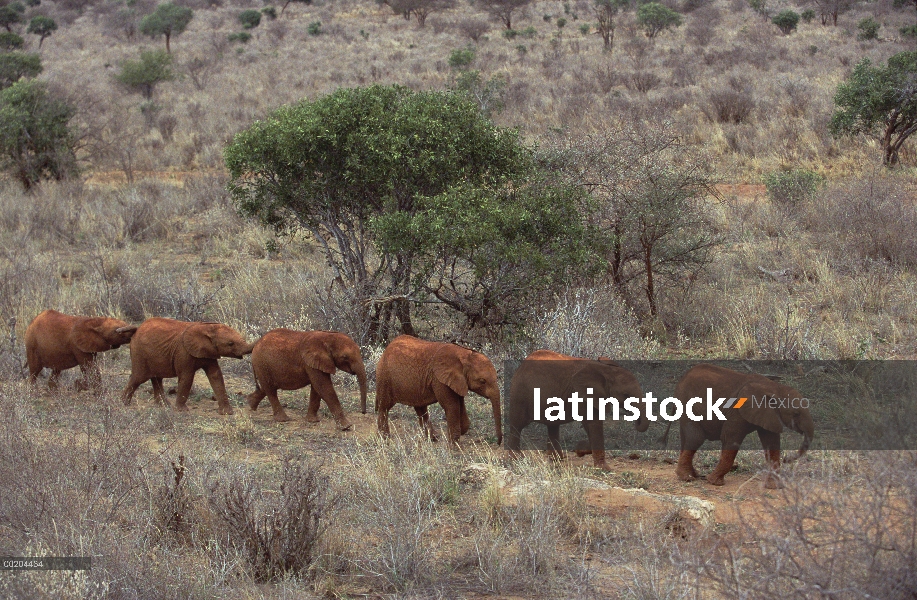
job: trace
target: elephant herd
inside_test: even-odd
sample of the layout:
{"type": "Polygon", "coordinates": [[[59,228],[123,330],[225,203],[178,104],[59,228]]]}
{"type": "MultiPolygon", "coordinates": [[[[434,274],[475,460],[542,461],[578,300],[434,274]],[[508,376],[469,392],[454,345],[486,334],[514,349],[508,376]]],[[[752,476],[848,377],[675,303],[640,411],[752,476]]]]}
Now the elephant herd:
{"type": "MultiPolygon", "coordinates": [[[[178,377],[174,409],[184,412],[196,371],[203,369],[210,383],[221,414],[232,414],[218,359],[251,357],[256,389],[246,397],[251,411],[267,396],[275,421],[290,421],[277,396],[278,390],[295,390],[311,386],[306,421],[319,422],[318,410],[323,399],[341,431],[352,428],[330,378],[339,369],[358,377],[361,413],[366,413],[367,377],[359,346],[348,335],[338,332],[273,329],[251,345],[235,330],[221,323],[180,321],[153,317],[136,326],[114,318],[73,316],[46,309],[31,322],[24,335],[31,384],[45,367],[50,369],[49,388],[56,388],[61,371],[79,366],[83,376],[74,386],[80,391],[101,384],[101,375],[95,359],[97,354],[129,343],[132,371],[121,398],[128,405],[139,385],[151,381],[156,402],[167,403],[162,379],[178,377]]],[[[414,407],[421,427],[433,441],[436,437],[428,410],[430,405],[438,402],[445,412],[449,441],[454,443],[471,428],[464,398],[470,390],[491,401],[497,445],[503,442],[499,383],[496,369],[486,356],[466,347],[400,335],[385,348],[377,364],[375,405],[379,433],[389,435],[388,413],[396,403],[414,407]]],[[[811,416],[806,408],[782,408],[749,404],[730,413],[728,421],[680,419],[681,451],[676,473],[685,482],[699,477],[693,465],[694,454],[707,439],[722,441],[721,460],[706,480],[713,485],[723,485],[723,476],[731,470],[742,441],[750,432],[757,432],[772,471],[764,483],[770,488],[780,485],[772,474],[779,468],[781,431],[787,427],[805,436],[798,456],[805,454],[815,430],[811,416]]],[[[539,386],[547,396],[568,397],[572,391],[593,388],[596,395],[641,398],[641,386],[633,374],[609,358],[581,359],[541,349],[528,356],[512,379],[510,398],[539,386]]],[[[733,398],[743,396],[801,397],[798,391],[759,375],[742,373],[704,363],[691,368],[676,385],[675,397],[684,400],[710,391],[717,397],[733,398]]],[[[535,420],[528,402],[511,402],[507,414],[506,449],[512,457],[520,452],[520,431],[535,420]]],[[[591,453],[596,467],[606,469],[602,421],[583,421],[589,443],[576,449],[579,455],[591,453]]],[[[563,421],[548,422],[549,452],[560,457],[559,426],[563,421]]],[[[634,424],[638,431],[646,431],[650,423],[642,411],[634,424]]]]}

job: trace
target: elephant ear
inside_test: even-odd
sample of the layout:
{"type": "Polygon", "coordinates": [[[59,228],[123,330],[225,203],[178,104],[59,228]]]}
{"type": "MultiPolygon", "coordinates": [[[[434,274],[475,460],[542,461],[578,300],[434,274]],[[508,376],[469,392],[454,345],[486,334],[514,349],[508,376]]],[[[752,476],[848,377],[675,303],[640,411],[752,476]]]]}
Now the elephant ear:
{"type": "Polygon", "coordinates": [[[781,433],[784,427],[776,408],[771,408],[767,406],[756,406],[756,403],[762,402],[764,398],[770,398],[777,395],[777,391],[770,382],[760,381],[752,381],[739,388],[735,395],[739,398],[747,398],[746,402],[737,410],[744,419],[753,425],[775,433],[781,433]]]}
{"type": "Polygon", "coordinates": [[[336,371],[336,366],[327,345],[321,340],[309,337],[303,345],[303,355],[305,363],[308,367],[321,371],[328,374],[334,374],[336,371]]]}
{"type": "Polygon", "coordinates": [[[457,353],[462,350],[455,347],[445,346],[436,353],[432,360],[432,368],[434,376],[438,381],[451,389],[457,394],[462,397],[466,396],[468,392],[468,386],[463,362],[457,353]]]}
{"type": "Polygon", "coordinates": [[[194,323],[185,329],[182,335],[182,343],[186,351],[192,356],[203,359],[218,359],[221,355],[212,338],[213,332],[209,324],[201,323],[194,323]]]}
{"type": "Polygon", "coordinates": [[[83,353],[92,354],[106,351],[111,349],[111,345],[106,341],[100,329],[104,326],[101,319],[86,319],[77,323],[73,328],[71,336],[71,340],[75,347],[83,353]]]}

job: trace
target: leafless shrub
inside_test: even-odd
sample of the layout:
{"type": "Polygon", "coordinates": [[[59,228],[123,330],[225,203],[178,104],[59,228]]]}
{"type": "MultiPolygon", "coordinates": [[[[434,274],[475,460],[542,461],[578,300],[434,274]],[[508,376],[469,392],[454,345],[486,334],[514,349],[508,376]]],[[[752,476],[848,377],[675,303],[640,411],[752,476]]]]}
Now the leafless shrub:
{"type": "Polygon", "coordinates": [[[874,452],[870,458],[871,467],[858,478],[840,474],[817,480],[785,473],[783,491],[762,496],[753,511],[739,511],[741,523],[736,534],[728,536],[709,536],[691,548],[669,554],[678,573],[691,574],[697,586],[709,593],[769,600],[794,595],[802,597],[832,595],[838,597],[902,598],[911,596],[917,585],[917,539],[917,482],[914,452],[874,452]]]}
{"type": "Polygon", "coordinates": [[[549,348],[568,355],[589,358],[597,358],[602,355],[618,358],[643,358],[653,353],[655,345],[639,336],[637,318],[616,294],[592,290],[567,290],[557,297],[555,307],[538,318],[531,329],[532,346],[528,351],[540,348],[549,348]]]}
{"type": "Polygon", "coordinates": [[[806,218],[808,226],[818,231],[825,243],[834,248],[837,255],[842,258],[852,251],[862,259],[884,261],[894,264],[910,266],[917,265],[917,243],[912,232],[917,225],[917,193],[909,182],[894,176],[874,176],[864,180],[859,179],[841,182],[829,187],[820,201],[816,200],[806,218]]]}
{"type": "Polygon", "coordinates": [[[218,69],[218,62],[212,57],[195,56],[184,63],[184,69],[194,86],[198,91],[202,91],[206,89],[212,77],[218,69]]]}
{"type": "Polygon", "coordinates": [[[188,488],[186,477],[185,455],[180,454],[177,462],[173,461],[168,464],[170,468],[164,469],[164,480],[162,485],[156,493],[153,499],[153,515],[152,523],[154,528],[163,538],[170,536],[182,543],[189,543],[191,538],[191,529],[193,525],[193,497],[188,488]]]}
{"type": "Polygon", "coordinates": [[[706,48],[714,38],[716,34],[717,19],[711,18],[713,14],[719,15],[718,10],[705,8],[694,15],[686,28],[686,33],[687,38],[691,43],[699,48],[706,48]]]}
{"type": "Polygon", "coordinates": [[[708,103],[704,110],[708,117],[715,122],[739,124],[748,120],[756,104],[751,86],[740,78],[731,76],[728,87],[712,91],[708,95],[708,103]]]}
{"type": "Polygon", "coordinates": [[[803,79],[787,77],[780,81],[780,87],[785,95],[785,110],[789,116],[802,118],[806,116],[813,96],[813,88],[803,79]]]}
{"type": "Polygon", "coordinates": [[[327,515],[334,507],[334,499],[328,492],[328,478],[320,474],[317,466],[298,462],[288,455],[283,460],[279,492],[264,489],[260,479],[248,471],[240,470],[228,482],[217,482],[211,487],[209,501],[212,510],[230,543],[244,554],[254,580],[258,582],[277,581],[289,575],[305,576],[315,558],[315,548],[327,525],[327,515]]]}
{"type": "Polygon", "coordinates": [[[477,43],[490,29],[490,24],[484,20],[476,18],[464,18],[458,22],[458,27],[462,34],[477,43]]]}
{"type": "Polygon", "coordinates": [[[626,85],[630,89],[644,94],[656,88],[661,83],[661,79],[654,73],[650,71],[633,71],[625,80],[626,85]]]}

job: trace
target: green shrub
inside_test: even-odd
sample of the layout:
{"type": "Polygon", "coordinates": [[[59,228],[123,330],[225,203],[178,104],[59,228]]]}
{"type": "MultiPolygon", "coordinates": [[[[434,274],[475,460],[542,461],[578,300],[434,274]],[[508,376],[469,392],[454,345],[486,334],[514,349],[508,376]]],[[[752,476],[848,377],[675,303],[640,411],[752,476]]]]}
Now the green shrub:
{"type": "Polygon", "coordinates": [[[900,34],[906,37],[917,37],[917,25],[907,26],[903,27],[899,29],[900,34]]]}
{"type": "Polygon", "coordinates": [[[261,21],[261,12],[254,9],[250,9],[242,12],[237,16],[238,20],[244,29],[252,29],[258,26],[261,21]]]}
{"type": "Polygon", "coordinates": [[[20,36],[11,32],[2,32],[0,35],[0,50],[7,51],[21,49],[24,45],[24,39],[20,36]]]}
{"type": "Polygon", "coordinates": [[[511,29],[505,29],[502,35],[507,39],[511,40],[518,36],[519,32],[515,30],[511,29]]]}
{"type": "Polygon", "coordinates": [[[449,57],[448,62],[453,69],[464,69],[470,66],[476,58],[476,49],[472,46],[468,45],[466,48],[453,50],[449,57]]]}
{"type": "Polygon", "coordinates": [[[525,29],[518,32],[521,37],[530,38],[534,38],[537,34],[537,30],[532,26],[530,26],[525,29]]]}
{"type": "Polygon", "coordinates": [[[587,35],[590,33],[590,29],[591,29],[590,25],[586,24],[582,24],[579,29],[582,34],[587,35]]]}
{"type": "Polygon", "coordinates": [[[76,138],[70,128],[70,121],[75,114],[74,108],[66,102],[53,96],[42,81],[20,81],[0,92],[0,152],[16,177],[26,190],[42,179],[54,179],[59,180],[76,171],[74,153],[76,138]]]}
{"type": "Polygon", "coordinates": [[[18,52],[8,52],[4,53],[0,53],[0,89],[6,88],[17,82],[22,78],[32,78],[41,73],[43,69],[39,55],[30,53],[18,52]]]}
{"type": "Polygon", "coordinates": [[[814,20],[816,16],[816,12],[812,9],[805,9],[801,14],[801,20],[805,23],[809,23],[814,20]]]}
{"type": "Polygon", "coordinates": [[[251,38],[251,34],[247,32],[237,32],[228,35],[227,38],[230,42],[234,42],[245,43],[249,42],[251,38]]]}
{"type": "Polygon", "coordinates": [[[857,27],[858,30],[857,39],[861,41],[873,40],[878,38],[878,32],[881,26],[873,17],[869,16],[858,22],[857,27]]]}
{"type": "Polygon", "coordinates": [[[825,177],[815,172],[803,169],[794,169],[796,170],[770,172],[763,177],[763,182],[766,188],[768,196],[773,203],[784,205],[795,206],[805,201],[812,199],[825,182],[825,177]]]}
{"type": "Polygon", "coordinates": [[[277,13],[276,8],[272,6],[267,6],[269,7],[262,8],[260,12],[267,17],[272,20],[277,19],[277,13]]]}
{"type": "Polygon", "coordinates": [[[307,32],[311,35],[316,36],[322,34],[321,27],[321,21],[316,21],[309,24],[307,28],[307,32]]]}
{"type": "Polygon", "coordinates": [[[776,25],[781,30],[784,35],[788,35],[796,29],[800,18],[799,14],[791,10],[784,10],[772,19],[772,23],[776,25]]]}
{"type": "Polygon", "coordinates": [[[556,24],[558,28],[562,28],[566,26],[567,20],[562,17],[557,19],[556,24]]]}

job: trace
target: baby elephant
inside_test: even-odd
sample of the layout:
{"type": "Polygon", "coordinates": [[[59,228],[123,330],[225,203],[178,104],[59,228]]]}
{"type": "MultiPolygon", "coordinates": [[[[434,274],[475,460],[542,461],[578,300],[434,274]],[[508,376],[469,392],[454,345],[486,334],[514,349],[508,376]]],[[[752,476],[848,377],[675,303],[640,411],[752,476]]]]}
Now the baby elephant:
{"type": "Polygon", "coordinates": [[[30,383],[34,384],[38,375],[46,367],[52,370],[48,383],[50,389],[56,389],[61,371],[79,366],[84,376],[75,383],[76,390],[101,385],[101,373],[94,359],[97,353],[115,349],[121,345],[129,343],[137,327],[120,320],[106,317],[91,317],[67,315],[54,310],[45,310],[30,323],[25,333],[25,341],[30,383]]]}
{"type": "Polygon", "coordinates": [[[166,402],[162,382],[163,378],[178,377],[175,410],[188,411],[186,403],[191,389],[196,371],[201,369],[205,371],[219,405],[219,414],[232,414],[218,360],[222,357],[242,358],[252,352],[253,345],[248,343],[237,331],[225,325],[211,322],[186,322],[163,318],[152,318],[145,321],[137,330],[130,344],[132,371],[129,381],[122,394],[124,405],[130,404],[133,394],[140,385],[148,380],[152,381],[154,396],[158,403],[166,402]]]}
{"type": "Polygon", "coordinates": [[[331,381],[331,375],[340,369],[357,377],[360,389],[361,412],[366,414],[366,373],[359,346],[346,334],[330,331],[297,331],[281,328],[270,331],[255,343],[252,355],[252,364],[256,382],[256,390],[247,397],[250,409],[255,410],[266,395],[271,403],[274,421],[284,422],[290,420],[277,398],[277,390],[295,390],[311,385],[306,422],[319,422],[318,409],[323,398],[341,430],[350,429],[351,425],[346,416],[331,381]]]}

